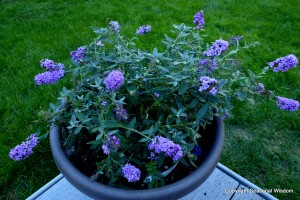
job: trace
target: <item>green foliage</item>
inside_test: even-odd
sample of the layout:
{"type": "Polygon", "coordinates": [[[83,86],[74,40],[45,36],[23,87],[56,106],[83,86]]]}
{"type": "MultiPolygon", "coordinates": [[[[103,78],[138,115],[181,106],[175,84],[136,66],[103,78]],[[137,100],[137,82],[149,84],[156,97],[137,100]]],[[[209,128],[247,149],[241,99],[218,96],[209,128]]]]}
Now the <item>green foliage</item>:
{"type": "MultiPolygon", "coordinates": [[[[1,103],[0,109],[1,115],[0,151],[1,155],[0,168],[0,198],[7,199],[24,199],[45,184],[59,173],[56,168],[51,158],[51,152],[46,144],[36,150],[34,156],[23,162],[16,162],[10,161],[8,155],[9,149],[18,144],[37,129],[36,120],[39,110],[48,108],[48,102],[55,100],[59,91],[57,85],[42,87],[35,86],[32,77],[39,72],[38,61],[43,58],[48,58],[69,65],[69,52],[77,48],[79,44],[85,44],[93,37],[88,26],[104,26],[108,20],[119,20],[124,26],[124,33],[131,33],[143,23],[151,24],[153,28],[153,33],[137,41],[137,47],[145,49],[151,49],[156,46],[158,50],[162,49],[160,38],[169,31],[170,24],[186,22],[192,24],[191,14],[202,8],[205,12],[206,22],[205,29],[208,34],[206,42],[212,41],[221,36],[225,40],[234,35],[243,35],[247,41],[259,41],[262,45],[254,51],[250,49],[242,52],[238,57],[243,59],[243,64],[254,71],[259,72],[264,67],[266,62],[270,61],[277,57],[292,53],[299,55],[300,40],[297,36],[299,28],[298,11],[300,5],[297,0],[285,1],[258,1],[254,0],[246,1],[237,0],[231,1],[224,1],[214,0],[205,2],[191,1],[187,4],[185,1],[177,0],[170,2],[157,0],[151,1],[79,1],[75,2],[41,1],[2,1],[0,6],[2,10],[0,14],[1,22],[1,53],[0,57],[1,69],[0,89],[1,103]]],[[[227,135],[227,140],[221,162],[262,188],[299,188],[300,166],[298,153],[299,143],[300,118],[299,113],[278,112],[274,105],[265,103],[255,107],[243,103],[233,102],[235,120],[225,120],[227,135]],[[239,137],[239,131],[247,132],[252,138],[251,143],[246,143],[244,137],[239,137]],[[230,128],[238,126],[238,131],[230,128]],[[260,173],[263,168],[266,174],[260,173]],[[256,131],[261,129],[261,135],[256,131]]],[[[293,87],[300,84],[298,70],[294,70],[284,74],[268,74],[262,80],[267,88],[295,99],[299,99],[300,95],[299,90],[293,87]]],[[[295,194],[272,194],[281,199],[287,198],[295,199],[295,194]]],[[[68,75],[65,81],[60,82],[58,86],[62,85],[70,87],[67,83],[68,75]]],[[[41,131],[46,133],[46,124],[41,131]]]]}
{"type": "Polygon", "coordinates": [[[106,157],[97,166],[100,171],[96,174],[100,177],[104,176],[111,181],[107,184],[114,185],[119,177],[123,177],[122,168],[126,163],[133,163],[139,168],[143,168],[146,162],[147,174],[141,175],[150,188],[165,185],[163,177],[170,173],[176,166],[179,161],[173,159],[174,163],[170,166],[167,153],[157,152],[157,162],[153,162],[153,152],[149,151],[149,144],[153,141],[155,136],[161,136],[181,146],[184,155],[179,159],[183,165],[196,167],[194,162],[197,158],[190,153],[194,147],[198,146],[199,128],[204,127],[215,117],[229,116],[232,108],[231,100],[235,98],[241,100],[247,99],[252,102],[255,95],[259,94],[255,90],[259,76],[237,64],[235,57],[239,51],[256,45],[256,43],[245,44],[231,43],[229,49],[221,54],[212,57],[206,56],[203,52],[208,50],[212,47],[203,40],[202,32],[184,24],[173,25],[172,36],[165,35],[163,42],[166,46],[165,50],[161,52],[156,48],[149,52],[136,47],[137,36],[128,37],[110,28],[103,28],[91,27],[97,36],[91,44],[87,45],[82,62],[72,61],[76,64],[68,70],[73,74],[72,83],[73,87],[69,89],[64,88],[59,98],[60,102],[57,106],[51,104],[49,113],[46,117],[48,123],[66,127],[68,131],[64,133],[64,148],[71,149],[75,155],[81,150],[81,138],[89,138],[88,145],[97,152],[102,150],[106,157]],[[116,80],[111,80],[111,75],[117,71],[122,80],[116,85],[116,80]],[[213,85],[201,82],[203,78],[214,79],[213,85]],[[204,60],[212,65],[199,64],[204,60]],[[163,166],[168,166],[169,170],[163,172],[163,166]],[[103,46],[97,45],[98,41],[102,42],[103,46]],[[110,80],[113,86],[108,86],[110,80]],[[118,112],[125,112],[119,116],[118,112]],[[211,92],[214,88],[216,93],[211,92]]]}

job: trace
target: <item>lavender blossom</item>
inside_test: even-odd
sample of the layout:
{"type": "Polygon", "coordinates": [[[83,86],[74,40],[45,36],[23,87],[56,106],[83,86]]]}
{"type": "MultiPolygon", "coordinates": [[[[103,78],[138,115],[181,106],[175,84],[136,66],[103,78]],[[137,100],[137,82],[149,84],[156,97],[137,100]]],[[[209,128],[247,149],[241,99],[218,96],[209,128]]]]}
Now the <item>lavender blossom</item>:
{"type": "Polygon", "coordinates": [[[63,77],[65,73],[63,68],[62,66],[59,70],[49,71],[42,73],[36,75],[34,79],[35,79],[35,83],[38,85],[47,84],[54,84],[63,77]]]}
{"type": "Polygon", "coordinates": [[[237,45],[238,41],[239,41],[244,38],[242,37],[244,36],[232,36],[231,39],[230,39],[233,44],[237,45]]]}
{"type": "Polygon", "coordinates": [[[143,35],[150,32],[151,30],[151,26],[149,25],[144,25],[140,27],[136,32],[136,34],[143,35]]]}
{"type": "Polygon", "coordinates": [[[216,95],[218,91],[214,86],[209,92],[210,94],[215,95],[216,95]]]}
{"type": "Polygon", "coordinates": [[[58,69],[62,67],[59,65],[63,65],[59,63],[58,64],[51,60],[47,59],[44,59],[40,61],[40,66],[44,68],[48,71],[58,70],[58,69]]]}
{"type": "Polygon", "coordinates": [[[13,160],[18,161],[23,160],[27,158],[33,153],[33,149],[39,144],[38,138],[36,134],[31,134],[30,136],[25,139],[27,140],[21,143],[21,144],[16,146],[15,148],[11,149],[9,153],[9,157],[13,160]]]}
{"type": "Polygon", "coordinates": [[[198,30],[203,29],[205,23],[204,20],[204,13],[202,10],[198,12],[194,15],[194,21],[193,21],[196,26],[196,27],[194,28],[198,30]]]}
{"type": "Polygon", "coordinates": [[[183,156],[183,152],[181,146],[166,138],[159,136],[155,136],[152,140],[150,144],[148,146],[148,150],[153,151],[158,154],[160,153],[164,153],[167,156],[173,159],[173,161],[177,161],[178,160],[183,156]]]}
{"type": "Polygon", "coordinates": [[[109,29],[110,29],[118,33],[119,31],[120,33],[120,29],[121,27],[119,23],[120,22],[114,21],[110,21],[109,25],[109,29]]]}
{"type": "Polygon", "coordinates": [[[217,66],[217,60],[215,57],[213,60],[207,59],[203,59],[199,61],[200,66],[199,67],[200,72],[202,70],[207,69],[210,74],[217,66]]]}
{"type": "Polygon", "coordinates": [[[290,99],[283,97],[277,96],[277,105],[281,108],[279,109],[290,111],[297,111],[299,107],[299,102],[296,100],[290,99]]]}
{"type": "Polygon", "coordinates": [[[122,120],[126,120],[128,119],[128,115],[127,111],[122,107],[124,106],[119,106],[116,108],[114,108],[114,111],[116,116],[120,121],[122,120]]]}
{"type": "Polygon", "coordinates": [[[129,182],[135,182],[140,180],[141,171],[133,165],[132,165],[128,163],[126,165],[122,167],[122,172],[124,176],[128,181],[129,182]]]}
{"type": "Polygon", "coordinates": [[[110,151],[107,145],[102,145],[102,147],[104,154],[108,155],[110,152],[110,151]]]}
{"type": "Polygon", "coordinates": [[[154,95],[157,99],[160,95],[159,94],[155,92],[154,95]]]}
{"type": "Polygon", "coordinates": [[[74,61],[78,63],[79,64],[81,64],[83,61],[83,57],[84,59],[87,48],[83,46],[81,47],[80,47],[76,50],[71,52],[70,55],[74,61]]]}
{"type": "Polygon", "coordinates": [[[284,57],[277,58],[275,61],[267,63],[272,68],[274,72],[278,72],[280,71],[285,72],[289,70],[291,68],[295,68],[298,63],[298,60],[296,56],[292,54],[291,54],[284,57]]]}
{"type": "Polygon", "coordinates": [[[205,91],[210,90],[210,91],[213,95],[214,92],[216,95],[217,91],[216,88],[213,86],[215,86],[219,83],[218,82],[216,79],[208,77],[209,76],[201,76],[199,79],[201,84],[199,88],[200,93],[201,92],[205,91]]]}
{"type": "Polygon", "coordinates": [[[100,39],[96,44],[99,46],[103,47],[104,45],[100,39]]]}
{"type": "Polygon", "coordinates": [[[254,87],[254,90],[259,94],[263,94],[265,92],[265,88],[263,83],[258,83],[257,86],[254,87]]]}
{"type": "Polygon", "coordinates": [[[107,104],[106,100],[105,102],[104,100],[101,104],[102,106],[106,106],[107,104]]]}
{"type": "Polygon", "coordinates": [[[203,52],[204,55],[209,56],[220,56],[222,52],[226,51],[228,49],[229,43],[227,41],[220,39],[218,40],[216,40],[212,45],[209,50],[203,52]]]}
{"type": "Polygon", "coordinates": [[[123,76],[122,72],[121,72],[118,70],[113,70],[104,81],[104,83],[106,86],[106,90],[109,92],[113,92],[119,88],[122,84],[124,80],[124,76],[123,76]]]}
{"type": "Polygon", "coordinates": [[[200,146],[196,146],[193,150],[192,153],[198,157],[199,158],[202,154],[202,150],[200,146]]]}
{"type": "Polygon", "coordinates": [[[108,155],[112,149],[117,150],[121,147],[121,143],[120,139],[119,139],[114,135],[110,132],[107,140],[105,144],[102,145],[102,147],[104,154],[108,155]]]}

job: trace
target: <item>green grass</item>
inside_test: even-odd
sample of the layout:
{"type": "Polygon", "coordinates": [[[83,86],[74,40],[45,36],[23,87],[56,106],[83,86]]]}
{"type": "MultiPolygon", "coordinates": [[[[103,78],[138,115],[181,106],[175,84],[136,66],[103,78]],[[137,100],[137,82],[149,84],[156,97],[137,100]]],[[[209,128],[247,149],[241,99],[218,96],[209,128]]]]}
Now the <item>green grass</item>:
{"type": "MultiPolygon", "coordinates": [[[[205,14],[207,41],[211,42],[218,38],[228,39],[233,35],[243,35],[246,41],[259,41],[262,45],[244,53],[239,57],[244,60],[244,65],[257,72],[268,62],[291,53],[300,58],[300,41],[299,37],[300,27],[300,0],[262,0],[227,0],[193,1],[175,0],[171,1],[161,0],[143,1],[145,0],[77,1],[72,2],[29,0],[8,1],[3,0],[0,4],[0,45],[0,75],[0,158],[0,199],[24,199],[46,183],[59,173],[52,159],[48,142],[43,142],[42,146],[38,148],[33,156],[23,162],[14,162],[9,159],[8,153],[11,148],[20,143],[37,128],[36,120],[41,109],[48,110],[48,103],[54,101],[63,85],[67,86],[68,77],[57,85],[39,87],[34,84],[33,77],[42,71],[38,62],[45,57],[70,66],[69,52],[84,44],[88,44],[94,36],[89,26],[106,26],[109,21],[116,20],[120,22],[126,34],[134,33],[141,24],[151,24],[153,31],[146,37],[142,37],[138,44],[140,48],[151,49],[157,46],[164,48],[160,41],[164,33],[168,33],[172,24],[185,23],[192,26],[193,15],[202,8],[205,14]]],[[[235,102],[235,119],[226,120],[226,140],[221,162],[230,168],[264,189],[276,188],[287,189],[294,189],[295,194],[272,194],[282,199],[295,199],[300,196],[300,112],[290,113],[278,110],[274,102],[263,103],[255,107],[248,104],[235,102]]],[[[300,100],[299,67],[283,74],[269,73],[262,81],[268,89],[276,91],[278,95],[300,100]]]]}

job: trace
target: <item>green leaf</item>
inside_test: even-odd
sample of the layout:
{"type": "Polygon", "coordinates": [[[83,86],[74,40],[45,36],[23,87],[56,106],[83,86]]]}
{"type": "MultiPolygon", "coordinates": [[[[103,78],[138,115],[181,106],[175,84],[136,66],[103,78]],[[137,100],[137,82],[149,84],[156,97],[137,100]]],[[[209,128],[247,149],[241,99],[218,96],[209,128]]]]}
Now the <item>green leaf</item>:
{"type": "Polygon", "coordinates": [[[86,116],[79,112],[74,112],[75,116],[82,122],[86,120],[88,118],[86,116]]]}
{"type": "Polygon", "coordinates": [[[189,87],[189,85],[185,83],[184,83],[180,85],[178,91],[179,95],[185,94],[184,93],[189,87]]]}
{"type": "Polygon", "coordinates": [[[143,138],[138,141],[140,142],[146,142],[150,139],[148,138],[143,138]]]}
{"type": "Polygon", "coordinates": [[[207,112],[209,107],[207,102],[203,107],[202,105],[202,107],[198,112],[196,116],[197,121],[204,117],[207,112]]]}
{"type": "Polygon", "coordinates": [[[129,126],[129,128],[134,128],[134,126],[136,122],[136,117],[135,117],[130,121],[129,126]]]}
{"type": "Polygon", "coordinates": [[[172,172],[173,169],[177,166],[178,162],[176,162],[172,167],[165,171],[160,174],[163,174],[161,175],[165,177],[171,172],[172,172]]]}
{"type": "Polygon", "coordinates": [[[157,162],[158,164],[158,168],[161,167],[162,163],[163,164],[165,157],[161,152],[158,156],[157,162]]]}
{"type": "Polygon", "coordinates": [[[176,109],[172,107],[170,107],[171,110],[174,114],[175,116],[179,117],[177,116],[178,114],[178,113],[176,109]]]}
{"type": "Polygon", "coordinates": [[[158,65],[157,66],[158,68],[166,72],[170,73],[170,71],[166,68],[162,66],[158,65]]]}

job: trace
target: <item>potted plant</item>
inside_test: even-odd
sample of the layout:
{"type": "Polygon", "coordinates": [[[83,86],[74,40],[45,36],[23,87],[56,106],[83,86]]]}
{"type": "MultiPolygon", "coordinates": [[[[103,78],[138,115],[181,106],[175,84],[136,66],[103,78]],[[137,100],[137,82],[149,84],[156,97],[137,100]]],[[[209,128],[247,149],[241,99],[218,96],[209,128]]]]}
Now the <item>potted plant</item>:
{"type": "MultiPolygon", "coordinates": [[[[182,197],[197,187],[208,177],[215,167],[222,149],[224,137],[223,118],[231,117],[232,99],[247,100],[253,104],[256,97],[269,99],[277,98],[277,104],[282,110],[298,111],[299,101],[277,96],[271,91],[265,89],[263,84],[257,81],[268,71],[283,72],[298,65],[298,59],[292,54],[272,61],[257,75],[240,65],[235,56],[241,50],[255,46],[257,42],[248,44],[242,40],[243,36],[236,36],[228,40],[218,39],[211,44],[204,42],[204,12],[199,10],[194,17],[195,28],[184,24],[174,25],[169,36],[165,35],[163,42],[166,47],[163,52],[154,47],[152,52],[144,51],[136,47],[135,40],[151,32],[151,25],[143,25],[136,32],[134,36],[129,38],[121,34],[121,25],[116,21],[111,21],[107,28],[92,27],[97,36],[90,45],[80,47],[71,53],[73,65],[66,71],[64,65],[48,59],[41,60],[40,65],[47,71],[34,77],[37,85],[54,84],[66,74],[71,74],[72,87],[63,89],[56,105],[52,104],[48,112],[41,112],[51,127],[50,139],[53,155],[57,166],[68,180],[76,187],[96,199],[174,199],[182,197]]],[[[10,157],[14,160],[22,160],[28,157],[39,142],[37,134],[32,134],[24,142],[10,151],[10,157]]],[[[40,139],[48,135],[40,135],[40,139]]]]}

